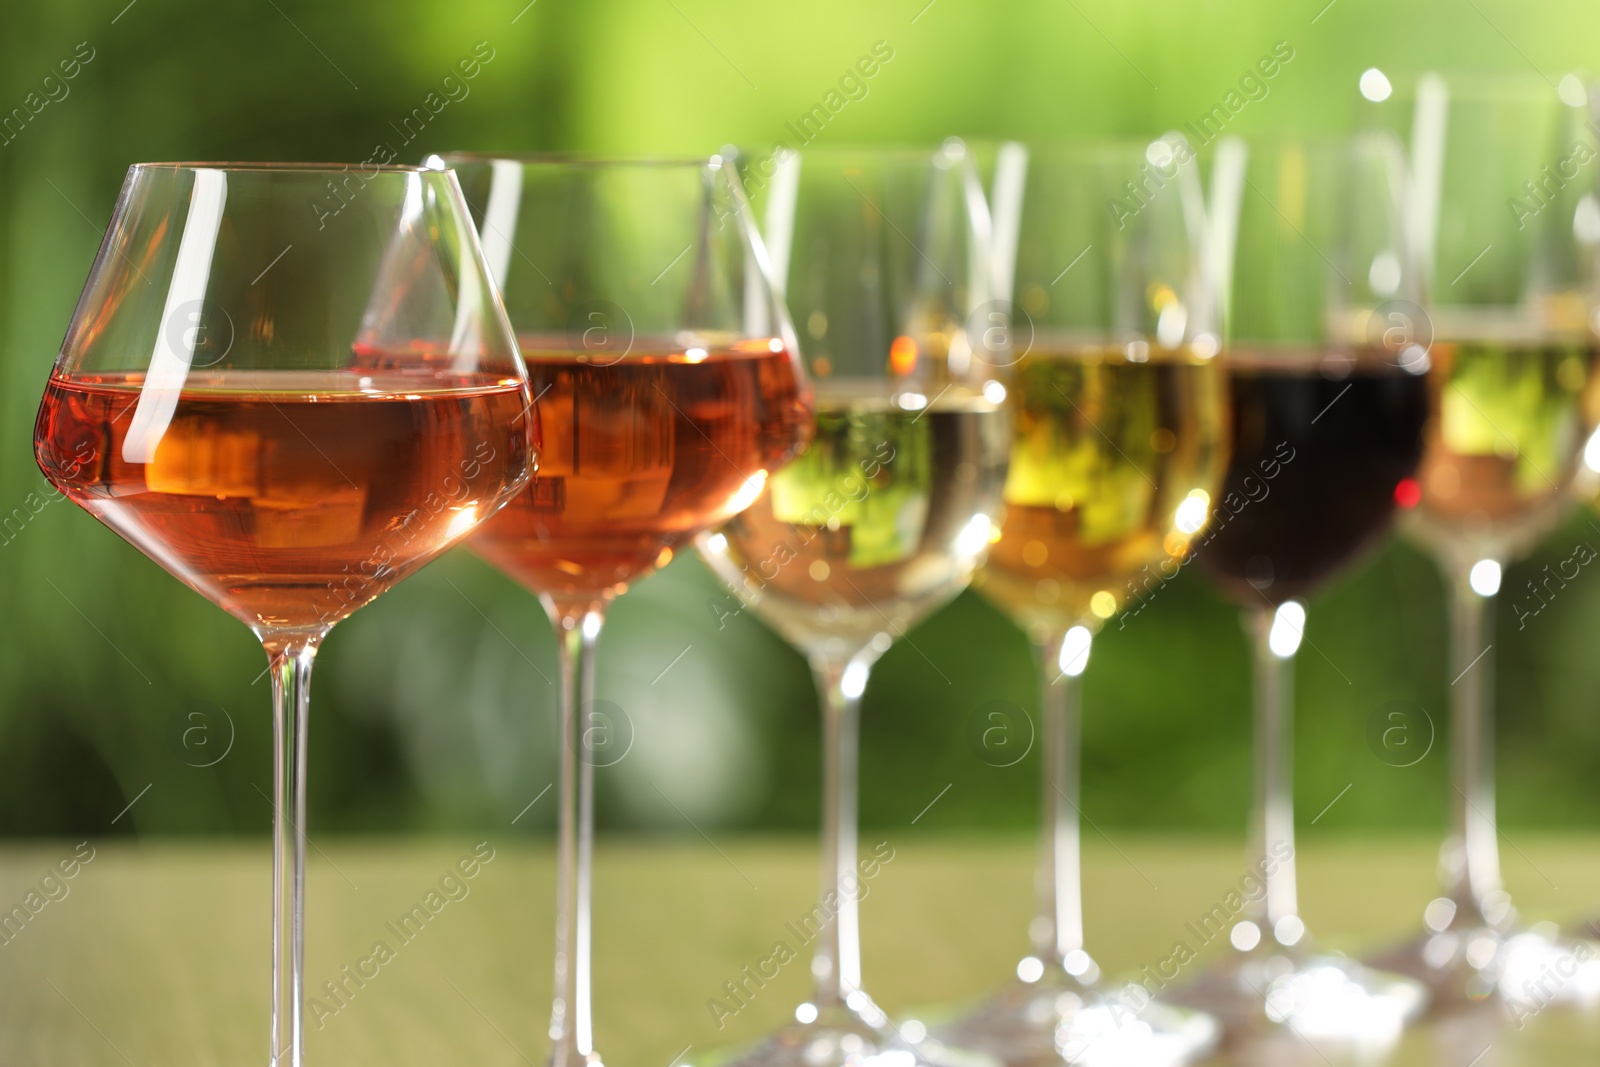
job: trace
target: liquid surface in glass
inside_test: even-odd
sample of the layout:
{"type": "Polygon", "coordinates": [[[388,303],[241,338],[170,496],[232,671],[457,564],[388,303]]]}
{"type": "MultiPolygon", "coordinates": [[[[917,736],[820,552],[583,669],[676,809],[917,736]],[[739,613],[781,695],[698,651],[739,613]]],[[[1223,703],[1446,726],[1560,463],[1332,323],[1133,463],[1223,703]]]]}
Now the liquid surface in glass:
{"type": "Polygon", "coordinates": [[[741,510],[803,438],[809,415],[790,355],[778,340],[763,339],[702,348],[636,344],[626,359],[593,361],[539,340],[523,338],[523,353],[542,428],[539,471],[531,484],[470,540],[474,550],[530,590],[558,599],[610,596],[667,562],[685,539],[741,510]]]}
{"type": "Polygon", "coordinates": [[[1344,353],[1247,349],[1229,355],[1231,458],[1220,503],[1196,560],[1229,598],[1245,608],[1278,603],[1313,592],[1384,535],[1420,461],[1429,408],[1427,378],[1395,364],[1384,350],[1344,353]]]}
{"type": "Polygon", "coordinates": [[[517,379],[388,371],[231,370],[190,372],[180,389],[146,388],[144,372],[53,377],[46,390],[36,426],[36,457],[46,477],[61,491],[197,591],[253,628],[308,628],[331,625],[371,600],[442,551],[525,477],[534,437],[526,421],[526,389],[517,379]]]}
{"type": "Polygon", "coordinates": [[[1567,489],[1578,469],[1579,456],[1594,418],[1600,380],[1595,373],[1597,349],[1593,342],[1544,343],[1436,341],[1430,350],[1429,387],[1433,414],[1419,476],[1419,506],[1406,517],[1406,528],[1417,540],[1438,550],[1473,549],[1483,554],[1505,554],[1526,548],[1558,521],[1568,505],[1567,489]]]}
{"type": "Polygon", "coordinates": [[[1226,381],[1220,360],[1199,358],[1190,350],[1148,350],[1143,346],[1042,346],[1037,343],[1015,368],[1011,389],[1013,435],[1002,528],[975,585],[1038,639],[1056,635],[1087,619],[1106,619],[1125,603],[1132,578],[1164,558],[1183,556],[1210,513],[1226,461],[1226,381]]]}
{"type": "Polygon", "coordinates": [[[774,476],[752,506],[704,542],[717,569],[784,638],[803,650],[854,653],[880,633],[895,637],[964,587],[987,542],[1004,479],[1008,443],[1004,410],[981,393],[954,384],[935,397],[890,392],[887,382],[835,380],[817,384],[815,438],[796,460],[774,476]]]}

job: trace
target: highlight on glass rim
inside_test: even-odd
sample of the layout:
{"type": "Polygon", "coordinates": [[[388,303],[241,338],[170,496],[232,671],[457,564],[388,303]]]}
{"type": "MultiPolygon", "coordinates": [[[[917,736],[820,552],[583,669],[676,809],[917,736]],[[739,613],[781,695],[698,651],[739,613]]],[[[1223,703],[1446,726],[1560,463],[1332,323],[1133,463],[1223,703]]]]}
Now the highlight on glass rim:
{"type": "Polygon", "coordinates": [[[0,636],[0,1064],[528,1064],[563,1067],[1585,1067],[1600,1056],[1600,567],[1600,112],[1600,12],[1575,0],[1181,5],[928,2],[792,7],[707,0],[430,4],[118,2],[0,12],[0,322],[10,359],[0,384],[0,588],[11,622],[0,636]]]}

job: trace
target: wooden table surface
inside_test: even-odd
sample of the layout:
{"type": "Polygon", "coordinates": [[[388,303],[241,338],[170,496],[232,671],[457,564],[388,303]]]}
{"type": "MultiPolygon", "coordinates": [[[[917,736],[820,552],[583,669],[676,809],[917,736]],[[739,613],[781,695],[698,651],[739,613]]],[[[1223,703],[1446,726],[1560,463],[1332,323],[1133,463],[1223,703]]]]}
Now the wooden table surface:
{"type": "MultiPolygon", "coordinates": [[[[0,912],[33,900],[38,913],[0,945],[0,1067],[255,1065],[266,1061],[269,928],[269,848],[265,840],[221,843],[11,843],[0,849],[0,912]],[[44,879],[75,851],[94,856],[69,879],[44,879]]],[[[306,1058],[314,1065],[544,1065],[550,986],[553,874],[549,842],[508,836],[477,841],[320,840],[312,851],[307,953],[312,1010],[306,1058]],[[457,868],[475,849],[491,858],[465,879],[457,868]],[[398,925],[418,904],[429,920],[398,925]],[[337,1000],[323,989],[333,979],[345,985],[337,1000]]],[[[596,1041],[610,1067],[670,1067],[755,1039],[787,1018],[807,993],[806,950],[734,1012],[723,985],[771,954],[777,940],[801,947],[788,925],[807,914],[815,891],[814,844],[803,839],[721,837],[708,841],[603,839],[597,856],[596,943],[596,1041]]],[[[972,1001],[1005,979],[1023,952],[1031,882],[1032,840],[898,836],[881,846],[892,857],[869,883],[863,907],[865,986],[890,1012],[972,1001]]],[[[1229,842],[1119,837],[1087,845],[1086,905],[1091,949],[1109,974],[1127,974],[1168,957],[1185,924],[1209,911],[1245,873],[1241,851],[1229,842]]],[[[1300,858],[1304,915],[1323,946],[1357,953],[1410,933],[1431,889],[1434,854],[1430,841],[1307,843],[1300,858]]],[[[1460,1017],[1410,1031],[1396,1049],[1359,1062],[1438,1067],[1567,1067],[1600,1063],[1600,1015],[1550,1007],[1520,1028],[1494,1016],[1460,1017]]],[[[1526,916],[1570,919],[1600,908],[1600,838],[1518,836],[1506,877],[1526,916]]],[[[1255,1057],[1264,1064],[1324,1063],[1304,1048],[1255,1057]]],[[[863,853],[881,840],[868,832],[863,853]]]]}

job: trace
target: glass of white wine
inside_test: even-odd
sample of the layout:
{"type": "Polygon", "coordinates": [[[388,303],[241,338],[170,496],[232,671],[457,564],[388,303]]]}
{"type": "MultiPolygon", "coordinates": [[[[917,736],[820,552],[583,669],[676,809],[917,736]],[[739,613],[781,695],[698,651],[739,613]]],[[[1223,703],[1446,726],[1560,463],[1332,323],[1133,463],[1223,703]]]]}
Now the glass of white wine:
{"type": "MultiPolygon", "coordinates": [[[[1541,999],[1582,1000],[1600,996],[1600,944],[1547,937],[1520,924],[1500,876],[1493,765],[1494,605],[1505,565],[1532,550],[1569,515],[1584,446],[1600,397],[1597,369],[1595,247],[1600,241],[1600,215],[1592,181],[1567,176],[1596,152],[1580,80],[1570,75],[1555,88],[1541,78],[1452,78],[1426,74],[1418,82],[1412,109],[1411,149],[1418,248],[1432,287],[1417,343],[1426,348],[1432,417],[1405,532],[1436,557],[1451,590],[1450,828],[1440,856],[1442,892],[1425,907],[1423,934],[1383,962],[1425,981],[1443,1002],[1475,1001],[1494,993],[1525,999],[1525,983],[1559,973],[1558,987],[1541,999]]],[[[1507,590],[1521,630],[1529,627],[1568,581],[1553,570],[1554,579],[1507,590]]]]}
{"type": "Polygon", "coordinates": [[[738,1063],[747,1067],[825,1067],[890,1054],[905,1067],[937,1054],[896,1029],[862,989],[858,929],[859,861],[856,828],[857,743],[860,700],[873,664],[909,628],[965,588],[990,541],[1005,475],[1010,436],[1004,380],[1010,324],[995,297],[989,211],[966,146],[953,140],[936,149],[821,150],[742,158],[741,166],[815,386],[816,429],[806,452],[773,476],[748,510],[698,541],[703,558],[743,603],[809,659],[821,700],[824,734],[821,930],[812,967],[817,989],[788,1025],[738,1063]]]}
{"type": "Polygon", "coordinates": [[[1060,1063],[1179,1064],[1201,1055],[1215,1043],[1219,1029],[1209,1015],[1156,1003],[1142,987],[1109,988],[1085,948],[1080,879],[1079,740],[1081,681],[1095,631],[1124,608],[1135,614],[1180,567],[1210,512],[1226,462],[1226,398],[1215,307],[1217,265],[1209,261],[1197,167],[1187,144],[1174,135],[1162,140],[1037,147],[1001,146],[995,167],[993,205],[998,221],[1018,215],[1016,258],[998,271],[1017,288],[1010,389],[1014,429],[1001,534],[974,584],[1021,628],[1033,643],[1040,676],[1043,785],[1037,910],[1029,928],[1034,950],[1017,964],[1016,979],[961,1021],[936,1031],[943,1038],[1015,1065],[1060,1063]]]}

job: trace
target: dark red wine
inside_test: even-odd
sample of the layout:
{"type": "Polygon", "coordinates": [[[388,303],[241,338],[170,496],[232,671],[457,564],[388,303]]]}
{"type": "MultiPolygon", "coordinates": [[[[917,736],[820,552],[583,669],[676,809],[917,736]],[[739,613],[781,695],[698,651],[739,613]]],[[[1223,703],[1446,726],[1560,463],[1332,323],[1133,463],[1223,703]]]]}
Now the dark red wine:
{"type": "Polygon", "coordinates": [[[1248,351],[1232,355],[1230,366],[1232,456],[1220,504],[1214,508],[1210,530],[1202,536],[1197,560],[1226,596],[1245,607],[1299,598],[1323,585],[1386,532],[1400,500],[1415,501],[1413,478],[1420,462],[1429,408],[1426,376],[1398,367],[1382,353],[1321,358],[1313,353],[1248,351]]]}

